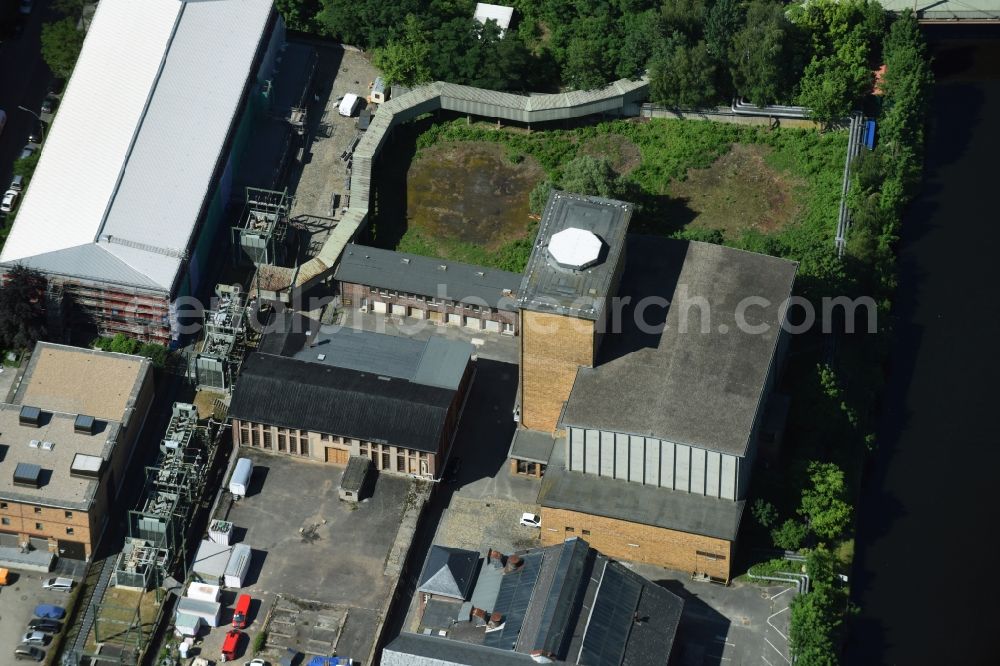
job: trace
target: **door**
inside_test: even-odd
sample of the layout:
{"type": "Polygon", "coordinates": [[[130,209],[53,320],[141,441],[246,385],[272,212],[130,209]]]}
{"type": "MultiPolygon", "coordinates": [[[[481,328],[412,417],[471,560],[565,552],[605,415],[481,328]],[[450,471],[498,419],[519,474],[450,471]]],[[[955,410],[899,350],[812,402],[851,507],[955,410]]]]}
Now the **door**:
{"type": "Polygon", "coordinates": [[[386,313],[387,309],[387,303],[380,301],[375,301],[372,303],[374,312],[379,313],[386,313]]]}
{"type": "Polygon", "coordinates": [[[58,541],[59,555],[61,557],[72,559],[82,560],[86,559],[86,555],[85,544],[80,542],[61,540],[58,541]]]}
{"type": "Polygon", "coordinates": [[[339,465],[346,465],[349,459],[350,451],[333,447],[326,447],[326,462],[339,465]]]}

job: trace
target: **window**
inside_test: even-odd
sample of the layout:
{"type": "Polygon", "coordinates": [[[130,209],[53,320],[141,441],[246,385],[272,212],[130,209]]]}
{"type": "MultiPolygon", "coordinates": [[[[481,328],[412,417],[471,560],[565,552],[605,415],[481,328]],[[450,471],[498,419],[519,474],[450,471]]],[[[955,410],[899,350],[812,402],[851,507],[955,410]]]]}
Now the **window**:
{"type": "Polygon", "coordinates": [[[712,560],[723,561],[727,558],[723,555],[717,554],[699,550],[696,550],[696,555],[702,557],[712,560]]]}
{"type": "Polygon", "coordinates": [[[381,464],[380,469],[386,470],[390,470],[391,459],[389,451],[386,450],[381,452],[381,464]]]}
{"type": "Polygon", "coordinates": [[[73,527],[67,527],[66,530],[66,534],[71,536],[75,534],[75,531],[73,527]]]}
{"type": "Polygon", "coordinates": [[[277,442],[277,451],[286,451],[287,447],[287,438],[285,434],[279,432],[277,442]]]}
{"type": "Polygon", "coordinates": [[[73,517],[73,512],[71,511],[64,511],[64,517],[67,519],[72,519],[73,517]]]}
{"type": "Polygon", "coordinates": [[[6,517],[3,517],[1,518],[0,519],[0,524],[5,525],[11,525],[10,518],[6,517]]]}
{"type": "Polygon", "coordinates": [[[0,502],[0,509],[4,510],[7,509],[8,509],[8,503],[6,502],[0,502]]]}
{"type": "Polygon", "coordinates": [[[42,531],[44,528],[42,523],[38,522],[36,522],[35,525],[35,529],[39,531],[42,531]]]}
{"type": "Polygon", "coordinates": [[[365,457],[369,457],[369,447],[368,443],[360,443],[359,449],[360,455],[365,457]]]}
{"type": "Polygon", "coordinates": [[[255,427],[252,431],[252,446],[256,447],[260,447],[261,443],[260,442],[260,433],[259,429],[255,427]]]}
{"type": "Polygon", "coordinates": [[[36,507],[38,506],[34,507],[34,513],[37,514],[41,514],[42,512],[42,511],[41,507],[36,507]]]}
{"type": "Polygon", "coordinates": [[[591,533],[590,530],[584,529],[582,531],[583,536],[584,535],[588,535],[588,537],[591,533]]]}
{"type": "Polygon", "coordinates": [[[272,434],[270,428],[268,428],[263,431],[263,447],[267,449],[272,449],[272,434]]]}
{"type": "Polygon", "coordinates": [[[326,442],[331,440],[330,435],[324,433],[320,435],[320,440],[326,442]]]}
{"type": "Polygon", "coordinates": [[[521,460],[517,460],[517,472],[520,474],[529,474],[533,473],[533,464],[529,462],[521,460]]]}
{"type": "Polygon", "coordinates": [[[300,455],[307,456],[309,455],[309,445],[307,437],[301,437],[299,441],[300,445],[300,449],[299,451],[300,455]]]}
{"type": "Polygon", "coordinates": [[[398,454],[397,457],[396,471],[401,472],[406,472],[406,458],[404,454],[398,454]]]}
{"type": "Polygon", "coordinates": [[[571,533],[575,532],[575,528],[573,527],[567,526],[564,529],[566,533],[571,533]]]}

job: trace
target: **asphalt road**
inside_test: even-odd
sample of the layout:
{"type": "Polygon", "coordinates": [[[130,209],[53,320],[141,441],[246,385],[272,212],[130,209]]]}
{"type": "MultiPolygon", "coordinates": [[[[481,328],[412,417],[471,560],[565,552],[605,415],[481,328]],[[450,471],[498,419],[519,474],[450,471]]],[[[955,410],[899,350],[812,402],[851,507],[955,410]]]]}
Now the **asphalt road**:
{"type": "Polygon", "coordinates": [[[44,98],[51,74],[41,57],[40,44],[41,23],[58,18],[46,0],[35,0],[35,10],[26,18],[22,35],[5,38],[0,45],[0,108],[7,113],[7,123],[0,136],[0,189],[5,189],[11,178],[13,165],[27,141],[27,137],[34,119],[31,115],[18,109],[19,105],[38,111],[44,98]]]}

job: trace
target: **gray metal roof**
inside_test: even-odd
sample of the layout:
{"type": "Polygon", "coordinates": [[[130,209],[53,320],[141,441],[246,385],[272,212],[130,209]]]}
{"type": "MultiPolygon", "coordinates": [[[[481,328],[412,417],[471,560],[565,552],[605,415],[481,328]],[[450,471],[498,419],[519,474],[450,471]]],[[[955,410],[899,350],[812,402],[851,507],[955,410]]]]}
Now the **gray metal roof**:
{"type": "Polygon", "coordinates": [[[381,666],[488,666],[533,665],[534,661],[529,655],[445,638],[437,636],[402,633],[384,648],[380,662],[381,666]]]}
{"type": "Polygon", "coordinates": [[[407,293],[513,311],[517,309],[516,293],[521,283],[521,275],[509,272],[446,260],[352,244],[346,247],[335,275],[337,280],[407,293]]]}
{"type": "Polygon", "coordinates": [[[795,262],[711,244],[639,236],[630,238],[621,295],[632,299],[622,314],[623,332],[605,337],[597,367],[579,369],[561,421],[564,425],[648,436],[739,456],[744,456],[760,410],[780,331],[782,305],[791,294],[797,267],[795,262]],[[767,305],[753,304],[742,313],[748,326],[768,325],[765,332],[752,332],[737,319],[742,302],[751,297],[766,299],[767,305]],[[643,312],[650,329],[643,332],[633,318],[634,304],[660,298],[643,312]],[[710,306],[706,309],[693,304],[698,298],[710,306]],[[707,328],[702,332],[703,316],[707,317],[707,328]],[[663,312],[667,300],[672,304],[663,312]]]}
{"type": "Polygon", "coordinates": [[[564,509],[728,540],[735,541],[744,507],[744,502],[721,499],[565,470],[565,452],[560,447],[556,447],[540,486],[538,501],[543,507],[564,509]]]}
{"type": "Polygon", "coordinates": [[[298,314],[281,314],[269,326],[274,329],[265,336],[260,348],[262,352],[290,357],[304,362],[348,369],[411,381],[418,384],[455,390],[460,384],[474,349],[468,342],[433,336],[425,341],[338,326],[322,326],[316,321],[298,314]]]}
{"type": "Polygon", "coordinates": [[[554,446],[556,442],[551,433],[523,428],[516,428],[510,449],[508,453],[508,458],[515,458],[521,460],[546,464],[548,463],[554,446]]]}
{"type": "Polygon", "coordinates": [[[344,472],[341,479],[340,486],[344,490],[356,492],[360,491],[373,467],[371,459],[363,456],[350,456],[344,472]]]}
{"type": "Polygon", "coordinates": [[[419,580],[418,592],[464,600],[468,598],[480,559],[478,553],[470,550],[432,545],[419,580]]]}
{"type": "Polygon", "coordinates": [[[596,321],[605,305],[605,298],[613,295],[616,268],[623,252],[628,224],[632,214],[632,205],[626,202],[557,191],[552,191],[543,213],[536,241],[519,289],[520,306],[528,310],[555,313],[596,321]],[[604,247],[599,262],[581,271],[558,266],[547,250],[552,235],[569,228],[583,229],[599,237],[604,247]]]}

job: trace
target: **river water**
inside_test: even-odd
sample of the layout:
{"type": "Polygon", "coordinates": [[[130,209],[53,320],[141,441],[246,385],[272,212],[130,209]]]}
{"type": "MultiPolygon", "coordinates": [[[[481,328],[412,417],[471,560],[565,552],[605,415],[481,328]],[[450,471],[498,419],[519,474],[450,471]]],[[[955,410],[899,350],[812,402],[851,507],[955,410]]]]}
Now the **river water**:
{"type": "Polygon", "coordinates": [[[880,449],[866,477],[862,498],[853,592],[862,612],[853,622],[846,664],[1000,664],[1000,432],[997,427],[1000,411],[1000,177],[1000,28],[943,27],[927,33],[934,49],[936,81],[923,190],[905,218],[900,251],[900,286],[895,300],[896,330],[880,433],[880,449]]]}

